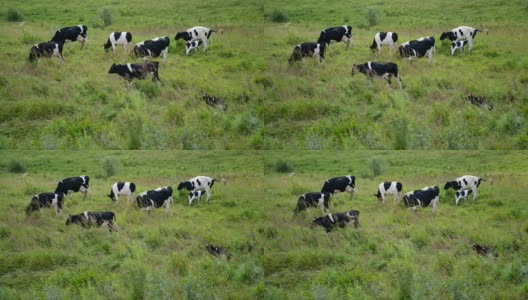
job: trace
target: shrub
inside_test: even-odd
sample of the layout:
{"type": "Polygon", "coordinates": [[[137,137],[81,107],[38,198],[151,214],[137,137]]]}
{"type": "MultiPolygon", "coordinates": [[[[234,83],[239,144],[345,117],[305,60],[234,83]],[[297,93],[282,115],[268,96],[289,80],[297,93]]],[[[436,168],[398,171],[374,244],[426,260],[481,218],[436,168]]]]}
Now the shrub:
{"type": "Polygon", "coordinates": [[[275,166],[274,168],[276,172],[281,173],[289,173],[293,171],[293,169],[288,163],[288,162],[282,160],[278,160],[275,164],[275,166]]]}
{"type": "Polygon", "coordinates": [[[103,22],[103,24],[105,27],[113,24],[112,16],[110,10],[106,8],[101,11],[100,16],[103,22]]]}
{"type": "Polygon", "coordinates": [[[369,28],[378,24],[378,13],[376,9],[372,7],[368,7],[366,13],[366,17],[368,22],[369,28]]]}
{"type": "Polygon", "coordinates": [[[289,21],[288,15],[286,13],[282,12],[277,9],[275,9],[275,10],[271,12],[269,16],[269,20],[276,23],[285,23],[289,21]]]}
{"type": "Polygon", "coordinates": [[[374,177],[381,175],[384,173],[384,164],[382,160],[378,158],[372,158],[369,163],[369,167],[374,177]]]}
{"type": "Polygon", "coordinates": [[[395,122],[395,123],[393,127],[393,133],[394,137],[393,144],[395,150],[405,150],[407,147],[407,135],[408,133],[407,122],[404,118],[399,121],[395,122]]]}
{"type": "Polygon", "coordinates": [[[26,172],[26,169],[24,165],[20,162],[16,160],[12,159],[8,164],[7,168],[8,172],[13,173],[22,173],[26,172]]]}
{"type": "Polygon", "coordinates": [[[106,176],[106,177],[110,177],[116,174],[116,160],[112,158],[108,157],[106,158],[104,158],[102,164],[103,170],[106,176]]]}
{"type": "Polygon", "coordinates": [[[18,11],[12,8],[9,8],[7,12],[7,16],[6,17],[7,21],[12,22],[20,22],[24,20],[24,18],[22,14],[18,11]]]}

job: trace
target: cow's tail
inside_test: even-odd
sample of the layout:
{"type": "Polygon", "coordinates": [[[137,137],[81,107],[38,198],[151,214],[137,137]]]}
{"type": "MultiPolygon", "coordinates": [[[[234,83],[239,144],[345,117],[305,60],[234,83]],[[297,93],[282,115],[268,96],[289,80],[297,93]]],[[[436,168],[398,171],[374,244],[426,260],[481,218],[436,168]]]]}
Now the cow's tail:
{"type": "Polygon", "coordinates": [[[225,186],[227,182],[225,178],[220,179],[222,180],[214,179],[211,181],[216,182],[220,182],[224,184],[225,186]]]}

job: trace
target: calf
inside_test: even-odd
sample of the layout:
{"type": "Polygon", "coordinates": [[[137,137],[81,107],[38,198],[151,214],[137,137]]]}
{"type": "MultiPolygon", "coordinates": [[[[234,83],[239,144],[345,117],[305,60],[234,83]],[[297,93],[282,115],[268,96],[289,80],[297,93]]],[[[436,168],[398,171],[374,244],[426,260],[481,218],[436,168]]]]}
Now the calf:
{"type": "Polygon", "coordinates": [[[455,192],[456,201],[456,205],[458,205],[459,200],[463,198],[465,198],[466,202],[468,200],[468,196],[472,193],[472,190],[460,190],[455,192]]]}
{"type": "Polygon", "coordinates": [[[464,190],[467,189],[471,189],[473,193],[473,199],[475,202],[478,196],[478,188],[481,182],[485,180],[476,176],[469,175],[465,175],[463,176],[458,178],[454,181],[447,181],[444,187],[444,190],[449,190],[447,189],[452,188],[456,191],[464,190]]]}
{"type": "Polygon", "coordinates": [[[165,187],[161,187],[154,190],[147,191],[142,193],[137,196],[136,201],[137,205],[141,208],[144,207],[149,214],[152,208],[157,208],[165,206],[166,210],[166,213],[168,213],[170,206],[173,201],[173,192],[172,187],[169,186],[165,187]]]}
{"type": "Polygon", "coordinates": [[[64,44],[51,41],[52,42],[47,42],[34,45],[31,49],[28,60],[31,62],[37,61],[40,57],[44,57],[49,58],[53,56],[57,56],[60,61],[64,62],[62,54],[64,44]]]}
{"type": "Polygon", "coordinates": [[[344,25],[342,26],[328,28],[322,31],[321,32],[319,37],[316,43],[323,43],[328,46],[332,40],[338,42],[343,41],[346,45],[347,50],[352,39],[351,34],[352,27],[348,25],[344,25]]]}
{"type": "Polygon", "coordinates": [[[402,89],[402,83],[398,73],[398,68],[397,64],[389,62],[380,63],[376,62],[367,62],[367,63],[356,65],[358,64],[354,64],[351,73],[352,77],[357,71],[367,76],[367,81],[369,78],[372,82],[374,76],[386,78],[390,87],[391,82],[391,78],[394,77],[397,79],[400,89],[402,89]]]}
{"type": "Polygon", "coordinates": [[[304,57],[314,57],[314,56],[319,58],[319,62],[323,62],[325,58],[325,47],[326,47],[324,43],[318,43],[309,42],[305,43],[299,44],[295,46],[292,54],[289,60],[290,65],[291,64],[296,61],[303,60],[304,57]]]}
{"type": "Polygon", "coordinates": [[[359,224],[359,211],[355,210],[352,210],[347,212],[341,213],[331,213],[325,216],[313,219],[312,222],[311,228],[314,228],[316,226],[321,226],[325,228],[326,233],[328,233],[338,226],[342,228],[347,227],[351,221],[354,221],[354,226],[357,228],[359,224]]]}
{"type": "Polygon", "coordinates": [[[469,42],[466,40],[462,40],[460,41],[452,42],[451,45],[451,55],[453,56],[455,51],[460,48],[463,53],[465,45],[469,42]]]}
{"type": "Polygon", "coordinates": [[[424,189],[420,190],[416,190],[411,193],[407,193],[403,198],[404,206],[411,208],[415,211],[419,207],[426,207],[430,205],[432,206],[432,210],[434,213],[439,202],[439,189],[436,185],[432,187],[428,187],[424,189]]]}
{"type": "Polygon", "coordinates": [[[106,44],[103,45],[104,47],[105,52],[108,52],[111,47],[115,56],[116,52],[116,45],[123,45],[124,49],[124,53],[127,54],[130,46],[131,44],[132,36],[130,32],[112,32],[109,36],[108,40],[107,40],[106,44]]]}
{"type": "Polygon", "coordinates": [[[63,202],[64,198],[63,194],[49,193],[41,193],[36,195],[32,198],[30,203],[27,207],[25,211],[27,215],[31,215],[32,211],[37,211],[41,208],[46,207],[55,207],[56,215],[58,215],[59,211],[63,209],[63,202]]]}
{"type": "Polygon", "coordinates": [[[435,50],[435,40],[433,36],[425,38],[423,37],[417,40],[412,40],[404,43],[400,45],[399,50],[400,56],[403,58],[407,58],[412,63],[412,58],[420,58],[426,56],[428,57],[428,63],[431,63],[434,50],[435,50]]]}
{"type": "Polygon", "coordinates": [[[81,25],[62,28],[56,31],[51,41],[64,44],[67,41],[79,41],[81,44],[81,50],[84,46],[84,43],[87,42],[87,26],[81,24],[81,25]]]}
{"type": "Polygon", "coordinates": [[[452,42],[463,40],[467,40],[469,44],[469,50],[470,52],[473,46],[473,41],[476,35],[480,30],[467,26],[460,26],[456,28],[455,28],[450,31],[447,32],[443,32],[440,37],[440,40],[448,39],[452,42]]]}
{"type": "Polygon", "coordinates": [[[329,202],[331,194],[329,193],[321,193],[315,192],[313,193],[307,193],[300,196],[298,200],[296,208],[294,210],[294,215],[296,215],[300,212],[310,207],[315,207],[319,206],[325,214],[329,209],[329,202]]]}
{"type": "Polygon", "coordinates": [[[130,202],[132,198],[133,199],[136,188],[135,184],[132,182],[117,182],[112,185],[110,194],[108,195],[107,195],[112,201],[116,201],[116,203],[119,203],[119,195],[126,195],[127,197],[128,202],[130,202]]]}
{"type": "Polygon", "coordinates": [[[115,231],[113,223],[116,219],[114,212],[87,212],[87,211],[80,214],[74,215],[69,215],[66,221],[66,225],[68,226],[72,224],[77,224],[85,228],[91,227],[92,225],[96,225],[100,227],[104,225],[108,226],[110,232],[115,231]]]}
{"type": "Polygon", "coordinates": [[[67,178],[60,181],[57,186],[55,192],[57,194],[62,194],[66,197],[70,193],[70,200],[72,197],[72,193],[76,192],[80,192],[84,194],[83,200],[85,200],[87,194],[89,189],[89,176],[82,175],[82,176],[67,178]]]}
{"type": "MultiPolygon", "coordinates": [[[[180,182],[177,188],[178,191],[185,189],[191,192],[202,190],[206,193],[207,197],[206,201],[208,202],[211,196],[211,190],[215,182],[219,182],[219,180],[211,178],[212,177],[202,176],[198,176],[187,180],[189,181],[180,182]]],[[[225,180],[223,180],[224,184],[225,186],[225,180]]]]}
{"type": "Polygon", "coordinates": [[[378,198],[379,201],[383,201],[384,205],[386,202],[385,196],[388,194],[392,194],[394,203],[396,203],[399,198],[401,197],[402,189],[402,184],[399,182],[382,182],[381,184],[380,182],[378,189],[377,194],[373,194],[378,198]]]}
{"type": "Polygon", "coordinates": [[[382,45],[388,45],[390,49],[391,53],[393,53],[397,45],[398,36],[397,33],[393,32],[379,32],[375,34],[372,45],[371,44],[370,48],[373,53],[377,48],[380,55],[381,51],[382,45]]]}
{"type": "Polygon", "coordinates": [[[187,56],[192,49],[196,49],[197,54],[199,51],[199,47],[203,42],[200,40],[196,40],[194,41],[190,41],[186,43],[186,54],[187,56]]]}
{"type": "Polygon", "coordinates": [[[158,37],[154,39],[140,42],[133,47],[133,52],[136,57],[142,57],[145,62],[149,58],[154,58],[162,56],[164,64],[166,62],[170,41],[169,37],[158,37]]]}
{"type": "Polygon", "coordinates": [[[120,75],[123,79],[127,80],[131,84],[132,79],[145,79],[149,73],[153,75],[152,81],[160,82],[158,72],[158,68],[159,62],[146,62],[141,64],[133,64],[127,63],[129,64],[119,65],[114,63],[111,67],[108,73],[111,74],[116,74],[120,75]]]}
{"type": "Polygon", "coordinates": [[[206,190],[195,190],[197,191],[190,192],[189,195],[189,204],[190,206],[195,199],[199,199],[201,201],[202,196],[207,193],[204,191],[206,190]]]}
{"type": "Polygon", "coordinates": [[[204,45],[204,52],[206,52],[208,47],[208,42],[210,37],[212,33],[217,31],[201,26],[196,26],[191,28],[190,28],[185,31],[181,32],[178,32],[175,37],[175,40],[183,39],[187,42],[191,42],[193,41],[200,40],[204,45]]]}
{"type": "Polygon", "coordinates": [[[355,191],[355,176],[349,175],[346,176],[333,178],[326,181],[323,186],[321,190],[322,193],[329,193],[333,195],[339,192],[345,192],[345,191],[350,193],[350,197],[351,199],[355,191]]]}

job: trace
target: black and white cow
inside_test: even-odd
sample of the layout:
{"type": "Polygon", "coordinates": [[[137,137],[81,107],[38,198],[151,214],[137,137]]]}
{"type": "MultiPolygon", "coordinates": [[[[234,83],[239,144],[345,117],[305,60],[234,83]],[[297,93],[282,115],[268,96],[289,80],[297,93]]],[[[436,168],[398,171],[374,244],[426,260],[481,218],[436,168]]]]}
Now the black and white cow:
{"type": "Polygon", "coordinates": [[[369,62],[362,64],[354,64],[352,70],[351,74],[352,76],[357,72],[367,75],[367,79],[372,81],[375,76],[387,79],[388,83],[390,87],[391,82],[391,78],[394,77],[397,79],[400,89],[402,89],[402,84],[400,76],[399,78],[398,68],[397,64],[389,62],[369,62]]]}
{"type": "Polygon", "coordinates": [[[128,81],[130,86],[132,79],[145,79],[148,74],[152,74],[153,78],[152,79],[153,82],[158,82],[160,81],[158,72],[158,68],[159,62],[145,62],[141,64],[132,64],[130,63],[122,65],[114,63],[111,67],[108,73],[111,74],[118,74],[124,79],[128,81]]]}
{"type": "Polygon", "coordinates": [[[419,39],[410,41],[403,43],[399,46],[399,53],[402,58],[407,58],[412,63],[412,58],[419,58],[427,56],[428,58],[428,63],[431,63],[433,55],[435,48],[435,40],[433,36],[429,37],[423,37],[419,39]]]}
{"type": "Polygon", "coordinates": [[[383,201],[384,205],[386,202],[386,195],[392,195],[394,203],[395,203],[401,198],[402,194],[402,186],[401,182],[383,182],[379,184],[379,185],[377,193],[373,195],[376,196],[379,201],[383,201]]]}
{"type": "Polygon", "coordinates": [[[94,225],[100,227],[105,225],[108,226],[110,232],[115,231],[113,222],[117,219],[113,212],[87,212],[87,211],[80,214],[74,215],[69,215],[66,221],[66,225],[68,226],[72,224],[78,224],[84,228],[88,228],[94,225]]]}
{"type": "Polygon", "coordinates": [[[164,64],[166,61],[170,43],[170,39],[166,36],[167,37],[158,37],[153,39],[140,42],[135,45],[133,49],[133,52],[136,57],[142,57],[145,62],[149,58],[162,57],[164,64]]]}
{"type": "Polygon", "coordinates": [[[170,206],[173,202],[173,192],[172,187],[168,186],[166,187],[160,187],[154,190],[150,190],[139,194],[136,199],[136,203],[140,208],[144,207],[149,214],[152,208],[159,208],[165,205],[166,213],[168,213],[170,206]]]}
{"type": "Polygon", "coordinates": [[[466,40],[459,40],[461,41],[456,41],[451,43],[451,55],[453,56],[455,51],[460,48],[463,53],[465,45],[469,42],[466,40]]]}
{"type": "Polygon", "coordinates": [[[27,207],[25,211],[27,215],[30,215],[33,211],[37,211],[41,208],[46,207],[55,207],[56,213],[57,215],[63,208],[63,202],[64,198],[63,194],[49,193],[41,193],[36,195],[32,198],[30,203],[27,207]]]}
{"type": "Polygon", "coordinates": [[[463,40],[467,40],[469,44],[469,50],[470,52],[473,47],[474,39],[476,35],[480,30],[467,26],[460,26],[458,27],[451,30],[452,31],[443,32],[440,37],[440,40],[448,39],[452,42],[463,40]]]}
{"type": "Polygon", "coordinates": [[[72,193],[76,192],[80,192],[84,194],[83,200],[85,199],[89,189],[89,180],[90,180],[89,176],[83,175],[82,176],[67,178],[60,181],[57,186],[55,192],[57,194],[62,194],[66,197],[70,193],[70,200],[72,197],[72,193]]]}
{"type": "Polygon", "coordinates": [[[204,52],[206,52],[208,47],[208,42],[210,37],[212,33],[217,31],[201,26],[197,26],[190,28],[185,31],[181,32],[178,32],[175,37],[175,40],[183,39],[184,41],[189,42],[200,40],[204,45],[204,52]]]}
{"type": "Polygon", "coordinates": [[[456,205],[458,205],[459,200],[465,198],[467,202],[468,201],[468,197],[472,192],[472,190],[471,190],[465,189],[467,190],[459,190],[455,192],[456,201],[456,205]]]}
{"type": "Polygon", "coordinates": [[[104,49],[107,53],[111,47],[113,49],[113,53],[116,54],[116,45],[123,45],[125,55],[126,53],[127,55],[132,40],[132,36],[130,32],[112,32],[109,36],[108,40],[107,41],[104,45],[104,49]]]}
{"type": "Polygon", "coordinates": [[[319,58],[319,62],[323,62],[325,58],[325,49],[326,47],[324,43],[305,42],[307,43],[302,43],[295,46],[292,54],[289,60],[290,65],[291,64],[296,61],[303,60],[304,57],[314,57],[319,58]]]}
{"type": "Polygon", "coordinates": [[[60,61],[64,62],[62,54],[64,44],[51,41],[51,42],[40,43],[35,45],[31,48],[28,60],[31,62],[37,61],[40,57],[44,57],[49,58],[53,56],[57,56],[60,61]]]}
{"type": "Polygon", "coordinates": [[[329,210],[329,203],[331,195],[330,193],[311,192],[313,193],[306,193],[300,196],[297,202],[296,208],[294,210],[294,215],[296,215],[300,212],[310,207],[315,207],[319,206],[322,209],[323,213],[327,213],[329,210]]]}
{"type": "Polygon", "coordinates": [[[312,222],[311,228],[314,228],[316,226],[320,226],[324,227],[325,231],[328,233],[338,226],[342,228],[346,227],[353,221],[354,226],[357,228],[359,224],[359,211],[355,210],[350,211],[341,213],[331,213],[325,216],[313,219],[312,222]]]}
{"type": "Polygon", "coordinates": [[[332,40],[339,42],[343,41],[346,45],[346,49],[348,49],[349,45],[352,40],[351,33],[352,27],[348,25],[341,26],[328,28],[322,31],[321,32],[319,37],[316,43],[324,43],[327,47],[332,40]]]}
{"type": "Polygon", "coordinates": [[[84,43],[87,42],[87,26],[81,24],[81,25],[62,28],[56,31],[51,41],[64,44],[67,41],[79,41],[81,44],[81,50],[84,46],[84,43]]]}
{"type": "Polygon", "coordinates": [[[432,206],[432,210],[434,213],[439,203],[439,189],[436,185],[432,187],[428,187],[424,189],[420,190],[415,190],[411,193],[407,193],[403,198],[403,202],[405,206],[411,208],[415,211],[419,207],[426,207],[430,205],[432,206]]]}
{"type": "Polygon", "coordinates": [[[187,195],[189,195],[189,205],[191,205],[194,200],[197,199],[200,201],[201,201],[202,195],[203,197],[206,193],[205,190],[198,190],[191,192],[187,195]]]}
{"type": "Polygon", "coordinates": [[[322,193],[329,193],[333,195],[339,192],[345,192],[345,191],[350,193],[350,197],[351,199],[355,191],[355,176],[349,175],[346,176],[333,178],[326,181],[325,182],[321,190],[322,193]]]}
{"type": "Polygon", "coordinates": [[[194,40],[196,41],[192,41],[186,42],[186,54],[187,56],[192,49],[196,49],[197,54],[199,51],[199,47],[203,42],[200,40],[194,40]]]}
{"type": "Polygon", "coordinates": [[[391,53],[393,53],[397,46],[398,37],[397,33],[393,32],[379,32],[375,34],[372,45],[370,47],[373,53],[377,48],[380,55],[381,51],[382,45],[388,45],[390,49],[391,53]]]}
{"type": "Polygon", "coordinates": [[[107,196],[117,203],[119,203],[119,195],[126,195],[127,197],[128,202],[130,202],[132,198],[133,199],[136,188],[135,184],[132,182],[117,182],[112,185],[110,194],[108,195],[107,196]]]}
{"type": "MultiPolygon", "coordinates": [[[[183,182],[180,182],[177,188],[178,191],[185,189],[190,192],[198,191],[201,190],[205,191],[207,197],[206,201],[208,202],[211,196],[211,190],[215,182],[219,182],[219,180],[211,178],[212,177],[202,176],[198,176],[193,178],[192,178],[187,181],[183,182]]],[[[222,180],[224,183],[225,185],[225,180],[222,180]]],[[[190,202],[189,205],[191,204],[190,202]]]]}
{"type": "Polygon", "coordinates": [[[481,182],[486,180],[483,179],[476,176],[469,175],[465,175],[463,176],[458,178],[454,181],[447,181],[444,187],[444,190],[449,190],[447,189],[452,188],[456,191],[459,191],[467,189],[471,189],[473,194],[473,199],[475,202],[478,196],[478,188],[481,182]]]}

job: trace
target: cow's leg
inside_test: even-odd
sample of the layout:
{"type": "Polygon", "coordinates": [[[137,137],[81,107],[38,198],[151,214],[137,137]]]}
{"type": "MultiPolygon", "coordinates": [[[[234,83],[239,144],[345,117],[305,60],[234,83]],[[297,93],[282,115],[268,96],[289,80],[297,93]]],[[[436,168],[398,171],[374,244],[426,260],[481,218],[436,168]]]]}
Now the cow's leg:
{"type": "Polygon", "coordinates": [[[399,74],[395,77],[397,78],[400,89],[402,89],[402,84],[401,80],[399,76],[399,74]]]}
{"type": "Polygon", "coordinates": [[[168,199],[165,201],[166,213],[167,214],[169,213],[170,203],[171,203],[170,199],[168,199]]]}
{"type": "Polygon", "coordinates": [[[378,52],[380,56],[381,54],[382,45],[380,43],[378,46],[378,52]]]}
{"type": "Polygon", "coordinates": [[[211,195],[211,191],[208,187],[205,191],[206,191],[206,197],[207,195],[206,201],[208,202],[210,199],[211,195]]]}
{"type": "Polygon", "coordinates": [[[478,196],[478,188],[475,186],[472,187],[473,197],[473,199],[475,202],[478,196]]]}
{"type": "Polygon", "coordinates": [[[429,65],[432,61],[433,53],[432,54],[432,49],[427,52],[428,59],[428,63],[429,65]]]}
{"type": "Polygon", "coordinates": [[[83,192],[84,196],[83,194],[83,202],[86,198],[88,190],[87,192],[87,190],[83,192]]]}
{"type": "Polygon", "coordinates": [[[437,196],[434,200],[433,198],[431,205],[432,203],[432,210],[433,214],[435,212],[438,205],[439,197],[437,196]]]}

